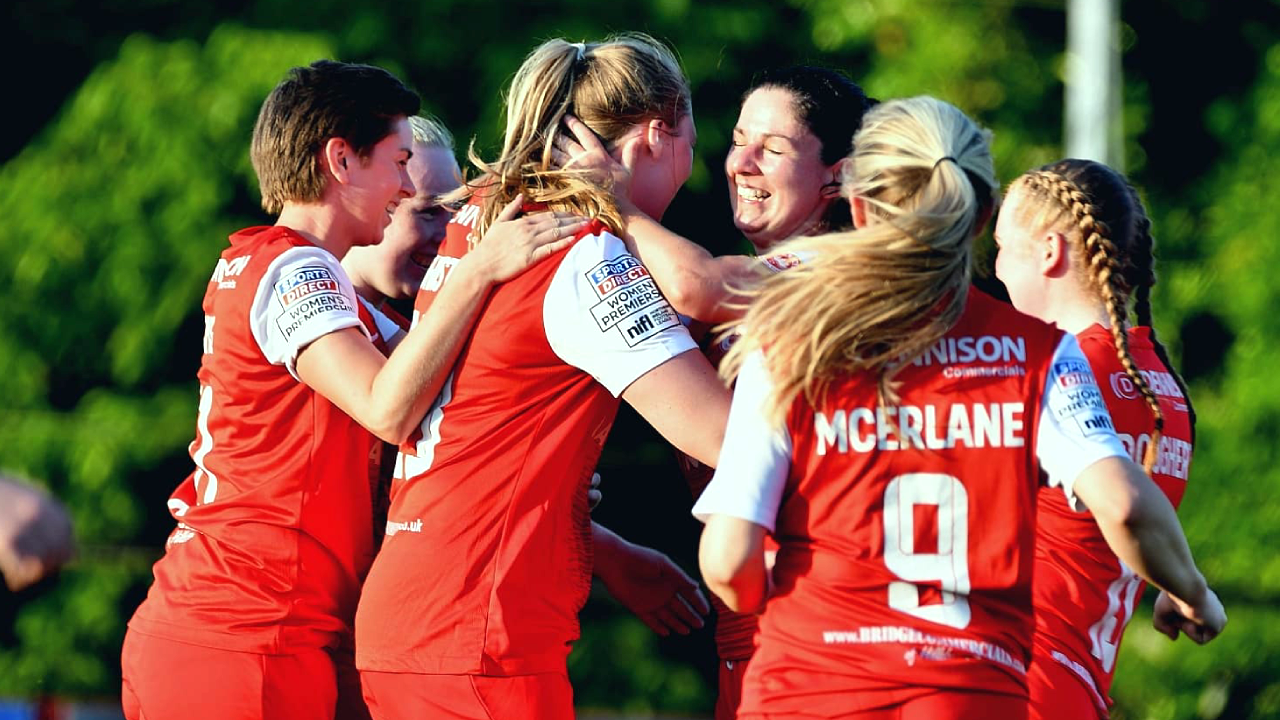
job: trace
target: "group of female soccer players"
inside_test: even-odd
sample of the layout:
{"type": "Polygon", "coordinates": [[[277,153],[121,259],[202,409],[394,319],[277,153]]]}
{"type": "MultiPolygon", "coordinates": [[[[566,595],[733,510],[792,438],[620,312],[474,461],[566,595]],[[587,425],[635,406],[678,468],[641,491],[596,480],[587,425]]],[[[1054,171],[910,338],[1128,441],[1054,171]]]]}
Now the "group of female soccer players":
{"type": "Polygon", "coordinates": [[[1188,396],[1149,325],[1154,243],[1139,198],[1117,173],[1097,163],[1068,159],[1015,180],[996,224],[997,270],[1014,308],[970,288],[972,244],[999,206],[988,133],[951,105],[928,96],[875,103],[839,74],[805,68],[767,74],[746,93],[726,166],[735,221],[762,258],[714,258],[657,223],[690,172],[696,135],[689,86],[670,50],[642,35],[589,44],[550,40],[531,52],[511,83],[503,147],[459,193],[462,203],[417,297],[414,326],[384,359],[338,261],[351,246],[375,243],[397,203],[414,192],[404,173],[417,98],[382,70],[325,62],[294,70],[265,103],[254,134],[253,159],[275,226],[238,232],[209,283],[195,471],[169,502],[178,523],[150,594],[131,622],[122,656],[128,717],[333,717],[343,688],[331,654],[353,626],[363,700],[374,718],[572,718],[566,662],[602,538],[590,522],[586,488],[621,399],[629,402],[685,455],[705,529],[698,558],[707,583],[724,604],[720,718],[1105,718],[1117,644],[1145,579],[1158,586],[1157,627],[1204,643],[1223,629],[1226,614],[1194,565],[1173,509],[1186,483],[1194,418],[1188,396]],[[373,559],[368,457],[376,436],[401,445],[382,546],[373,559]],[[741,321],[700,348],[682,318],[741,321]],[[696,468],[717,467],[709,485],[696,468]]]}

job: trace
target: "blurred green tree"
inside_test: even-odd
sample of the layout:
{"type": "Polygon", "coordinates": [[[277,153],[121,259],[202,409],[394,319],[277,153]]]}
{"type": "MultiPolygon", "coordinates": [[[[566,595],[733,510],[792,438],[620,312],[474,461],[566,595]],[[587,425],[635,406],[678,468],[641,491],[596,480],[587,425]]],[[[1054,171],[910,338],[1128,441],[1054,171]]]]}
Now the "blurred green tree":
{"type": "Polygon", "coordinates": [[[288,68],[334,51],[314,36],[224,26],[204,42],[158,42],[144,35],[126,38],[116,59],[101,64],[68,102],[57,121],[0,170],[0,211],[8,220],[0,234],[0,281],[8,290],[0,315],[0,393],[6,400],[0,420],[0,465],[44,481],[69,505],[85,555],[49,594],[22,608],[14,628],[14,646],[0,649],[0,693],[106,693],[118,682],[118,650],[127,618],[149,576],[149,562],[160,550],[112,552],[111,547],[136,545],[144,526],[164,528],[147,538],[152,544],[168,530],[162,500],[187,470],[171,460],[191,439],[199,340],[191,335],[193,315],[224,238],[237,227],[258,222],[246,142],[260,102],[288,68]]]}

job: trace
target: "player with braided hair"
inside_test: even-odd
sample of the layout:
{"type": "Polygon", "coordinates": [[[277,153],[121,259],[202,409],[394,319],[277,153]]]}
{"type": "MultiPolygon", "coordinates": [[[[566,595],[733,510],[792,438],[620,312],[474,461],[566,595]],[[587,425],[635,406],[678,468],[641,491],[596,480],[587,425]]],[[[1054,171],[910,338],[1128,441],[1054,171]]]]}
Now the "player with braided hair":
{"type": "MultiPolygon", "coordinates": [[[[1175,507],[1180,501],[1186,485],[1194,436],[1194,416],[1186,389],[1151,326],[1150,290],[1156,281],[1150,222],[1136,193],[1120,174],[1098,162],[1070,159],[1044,166],[1019,177],[1011,187],[995,233],[1000,249],[995,268],[1017,308],[1075,334],[1096,376],[1119,438],[1175,507]],[[1129,299],[1134,299],[1138,326],[1130,326],[1129,299]]],[[[1119,641],[1145,583],[1112,549],[1089,514],[1075,512],[1061,496],[1042,492],[1038,505],[1034,601],[1037,621],[1029,683],[1032,718],[1106,718],[1119,641]]],[[[1179,620],[1193,611],[1164,592],[1157,603],[1156,627],[1174,639],[1181,629],[1198,642],[1208,640],[1199,629],[1179,620]]]]}
{"type": "Polygon", "coordinates": [[[738,376],[719,466],[693,511],[706,522],[698,559],[708,586],[735,611],[764,611],[739,710],[740,719],[856,718],[860,720],[1020,719],[1027,717],[1027,664],[1031,661],[1034,621],[1031,604],[1035,513],[1041,479],[1071,502],[1087,505],[1115,554],[1178,599],[1187,630],[1206,640],[1221,630],[1226,616],[1194,564],[1173,510],[1117,438],[1093,374],[1074,337],[970,288],[972,241],[991,215],[997,190],[987,134],[957,108],[930,97],[884,102],[866,114],[847,164],[843,189],[852,207],[855,231],[789,241],[778,249],[813,259],[761,283],[744,321],[748,330],[730,352],[721,372],[738,376]],[[781,545],[769,570],[760,547],[767,532],[781,545]]]}

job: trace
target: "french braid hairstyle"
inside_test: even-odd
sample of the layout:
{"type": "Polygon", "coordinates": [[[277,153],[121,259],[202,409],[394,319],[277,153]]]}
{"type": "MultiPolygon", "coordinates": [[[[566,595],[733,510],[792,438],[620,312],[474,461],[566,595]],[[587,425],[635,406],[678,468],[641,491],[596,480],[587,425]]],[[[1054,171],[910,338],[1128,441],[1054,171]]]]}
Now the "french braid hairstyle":
{"type": "Polygon", "coordinates": [[[494,161],[486,161],[478,155],[473,141],[467,157],[482,174],[446,199],[450,202],[461,202],[477,191],[483,195],[483,205],[473,236],[479,239],[509,201],[522,192],[526,201],[543,203],[587,217],[599,219],[613,232],[621,235],[622,217],[610,192],[594,183],[588,170],[553,170],[550,155],[566,114],[574,114],[610,148],[635,124],[659,118],[674,127],[691,112],[691,93],[686,78],[671,50],[655,39],[640,33],[627,33],[598,42],[572,43],[558,38],[545,41],[531,52],[514,76],[506,97],[507,121],[501,153],[494,161]]]}
{"type": "Polygon", "coordinates": [[[879,401],[887,405],[896,399],[892,381],[897,370],[931,346],[957,323],[966,303],[971,273],[972,239],[989,217],[999,191],[990,154],[990,134],[949,103],[924,96],[885,102],[866,112],[845,169],[844,196],[863,200],[869,217],[864,228],[791,240],[774,250],[812,259],[802,265],[774,275],[744,294],[754,297],[742,323],[748,330],[730,351],[720,369],[726,380],[735,377],[745,358],[758,348],[767,348],[767,365],[776,387],[766,414],[779,422],[799,393],[812,403],[821,402],[831,382],[848,374],[865,373],[876,379],[879,401]]]}
{"type": "MultiPolygon", "coordinates": [[[[1143,461],[1144,469],[1150,474],[1156,460],[1165,422],[1157,397],[1133,359],[1128,345],[1129,301],[1133,298],[1138,324],[1152,326],[1150,291],[1156,280],[1154,269],[1154,243],[1150,230],[1150,222],[1135,191],[1119,173],[1099,162],[1068,158],[1039,168],[1019,177],[1009,189],[1021,189],[1032,202],[1023,207],[1038,209],[1033,218],[1026,218],[1035,229],[1067,228],[1066,236],[1077,259],[1087,268],[1086,284],[1104,303],[1116,352],[1124,370],[1150,408],[1155,423],[1143,461]]],[[[1153,326],[1150,334],[1158,356],[1172,374],[1191,409],[1188,390],[1169,361],[1166,350],[1156,338],[1153,326]]],[[[1190,415],[1194,430],[1194,412],[1190,415]]]]}

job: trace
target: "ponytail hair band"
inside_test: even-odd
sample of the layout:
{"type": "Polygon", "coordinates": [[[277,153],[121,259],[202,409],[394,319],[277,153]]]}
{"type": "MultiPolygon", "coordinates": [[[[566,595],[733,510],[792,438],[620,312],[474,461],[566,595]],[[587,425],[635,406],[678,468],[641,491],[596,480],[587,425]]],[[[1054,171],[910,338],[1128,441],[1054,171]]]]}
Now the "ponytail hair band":
{"type": "Polygon", "coordinates": [[[931,168],[931,172],[937,169],[939,165],[945,161],[950,161],[955,164],[959,167],[961,167],[956,157],[950,156],[943,156],[936,161],[931,168]]]}
{"type": "Polygon", "coordinates": [[[576,49],[576,62],[582,62],[585,58],[585,54],[586,50],[585,43],[579,42],[569,44],[576,49]]]}

